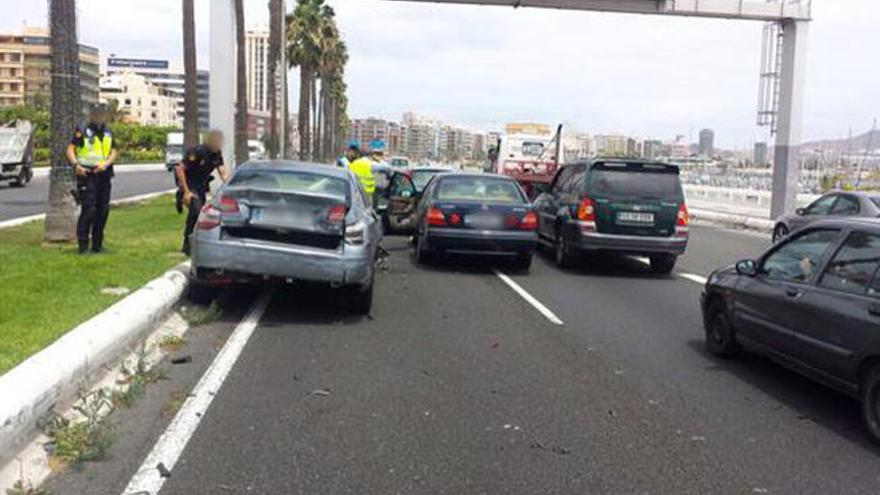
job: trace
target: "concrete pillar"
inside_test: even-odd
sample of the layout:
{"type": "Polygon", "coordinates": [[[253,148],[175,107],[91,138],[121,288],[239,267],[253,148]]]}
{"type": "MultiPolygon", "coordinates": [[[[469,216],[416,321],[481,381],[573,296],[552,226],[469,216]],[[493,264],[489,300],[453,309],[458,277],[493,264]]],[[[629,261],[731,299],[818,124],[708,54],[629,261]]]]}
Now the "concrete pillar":
{"type": "Polygon", "coordinates": [[[803,21],[786,21],[782,23],[783,35],[783,49],[779,90],[779,103],[774,158],[773,183],[773,192],[771,206],[771,219],[795,210],[796,206],[800,148],[802,138],[803,110],[804,100],[808,28],[810,23],[803,21]]]}
{"type": "Polygon", "coordinates": [[[211,0],[210,5],[209,24],[209,35],[210,47],[209,54],[210,74],[209,78],[210,88],[209,104],[211,128],[219,130],[224,134],[224,142],[223,156],[226,163],[231,166],[235,163],[234,152],[235,79],[236,74],[235,67],[235,21],[233,0],[211,0]]]}

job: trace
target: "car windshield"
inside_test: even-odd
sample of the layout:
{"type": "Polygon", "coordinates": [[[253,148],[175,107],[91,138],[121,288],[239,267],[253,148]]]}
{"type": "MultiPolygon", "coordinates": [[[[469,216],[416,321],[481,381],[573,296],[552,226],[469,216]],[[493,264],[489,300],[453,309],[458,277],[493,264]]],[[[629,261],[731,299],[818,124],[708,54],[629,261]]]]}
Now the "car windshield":
{"type": "Polygon", "coordinates": [[[673,173],[666,172],[640,171],[624,169],[618,170],[611,170],[602,169],[592,171],[592,191],[596,194],[615,197],[658,198],[676,200],[683,197],[679,176],[673,173]]]}
{"type": "Polygon", "coordinates": [[[465,177],[450,177],[445,179],[437,186],[436,199],[442,201],[470,201],[515,204],[523,204],[525,200],[517,185],[513,181],[497,178],[465,177]]]}
{"type": "Polygon", "coordinates": [[[266,170],[241,170],[230,179],[229,185],[233,187],[247,187],[259,189],[279,190],[289,192],[311,193],[335,196],[346,198],[346,181],[341,178],[306,172],[301,172],[266,170]]]}
{"type": "Polygon", "coordinates": [[[422,190],[432,177],[442,172],[439,170],[414,170],[412,173],[412,180],[414,185],[418,190],[422,190]]]}

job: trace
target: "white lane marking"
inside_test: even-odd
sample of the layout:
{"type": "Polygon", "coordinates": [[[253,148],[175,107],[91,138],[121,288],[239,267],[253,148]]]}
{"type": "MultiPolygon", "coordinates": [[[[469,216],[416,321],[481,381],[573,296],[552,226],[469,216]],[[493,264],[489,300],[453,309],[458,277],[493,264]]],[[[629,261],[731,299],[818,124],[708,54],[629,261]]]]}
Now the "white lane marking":
{"type": "Polygon", "coordinates": [[[175,417],[158,440],[123,492],[123,495],[156,495],[161,489],[166,479],[162,477],[157,467],[161,462],[167,470],[173,472],[175,466],[188,442],[195,432],[211,403],[251,337],[267,307],[272,295],[272,291],[265,291],[259,297],[247,316],[241,321],[193,390],[175,417]]]}
{"type": "Polygon", "coordinates": [[[707,278],[699,275],[687,273],[677,273],[678,277],[691,281],[704,286],[707,282],[707,278]]]}
{"type": "Polygon", "coordinates": [[[564,322],[554,314],[554,313],[505,274],[496,269],[493,269],[494,273],[514,291],[529,303],[551,322],[557,325],[564,325],[564,322]]]}

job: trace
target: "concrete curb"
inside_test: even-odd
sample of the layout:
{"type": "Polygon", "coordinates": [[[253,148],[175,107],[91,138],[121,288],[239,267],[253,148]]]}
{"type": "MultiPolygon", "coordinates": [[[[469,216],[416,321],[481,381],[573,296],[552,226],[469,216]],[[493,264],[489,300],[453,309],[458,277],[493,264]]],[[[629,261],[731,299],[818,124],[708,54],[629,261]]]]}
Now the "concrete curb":
{"type": "Polygon", "coordinates": [[[732,214],[715,212],[701,209],[689,209],[689,213],[695,220],[721,224],[731,226],[750,229],[768,233],[771,233],[775,225],[772,220],[743,215],[732,214]]]}
{"type": "MultiPolygon", "coordinates": [[[[161,191],[123,198],[111,201],[111,206],[134,203],[154,198],[162,195],[174,193],[177,189],[170,189],[161,191]]],[[[43,220],[45,217],[45,213],[39,214],[16,218],[0,222],[0,229],[12,227],[39,220],[43,220]]]]}
{"type": "MultiPolygon", "coordinates": [[[[165,164],[159,163],[152,163],[148,164],[117,164],[115,168],[116,173],[134,172],[153,171],[165,170],[166,168],[165,164]]],[[[33,169],[34,177],[47,177],[52,167],[37,167],[33,169]]]]}
{"type": "Polygon", "coordinates": [[[0,467],[15,458],[16,453],[37,435],[39,423],[52,410],[61,411],[75,399],[78,391],[85,390],[158,323],[184,294],[188,284],[188,261],[176,267],[113,305],[108,309],[70,331],[48,347],[28,359],[0,377],[0,442],[0,467]]]}

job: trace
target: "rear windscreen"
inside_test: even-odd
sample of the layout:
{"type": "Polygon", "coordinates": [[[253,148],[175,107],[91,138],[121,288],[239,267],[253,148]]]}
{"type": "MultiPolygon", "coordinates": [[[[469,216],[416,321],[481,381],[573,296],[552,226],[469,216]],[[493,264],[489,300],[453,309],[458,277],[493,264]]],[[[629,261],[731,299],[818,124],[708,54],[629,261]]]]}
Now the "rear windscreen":
{"type": "Polygon", "coordinates": [[[236,187],[247,187],[266,190],[278,190],[286,192],[303,193],[309,193],[334,196],[346,198],[347,184],[344,179],[318,174],[303,172],[256,170],[240,170],[230,180],[229,185],[236,187]]]}
{"type": "Polygon", "coordinates": [[[509,180],[495,178],[467,177],[447,177],[438,184],[435,199],[442,201],[469,201],[514,204],[525,204],[525,199],[516,183],[509,180]]]}
{"type": "Polygon", "coordinates": [[[591,192],[600,195],[619,197],[654,198],[665,199],[680,199],[683,195],[678,174],[671,172],[623,169],[618,170],[610,169],[597,169],[592,170],[591,192]]]}
{"type": "Polygon", "coordinates": [[[879,208],[880,208],[880,197],[870,197],[871,201],[879,208]]]}
{"type": "Polygon", "coordinates": [[[415,187],[419,190],[423,189],[425,185],[429,182],[431,178],[440,173],[440,171],[434,170],[414,170],[412,173],[412,180],[415,187]]]}

